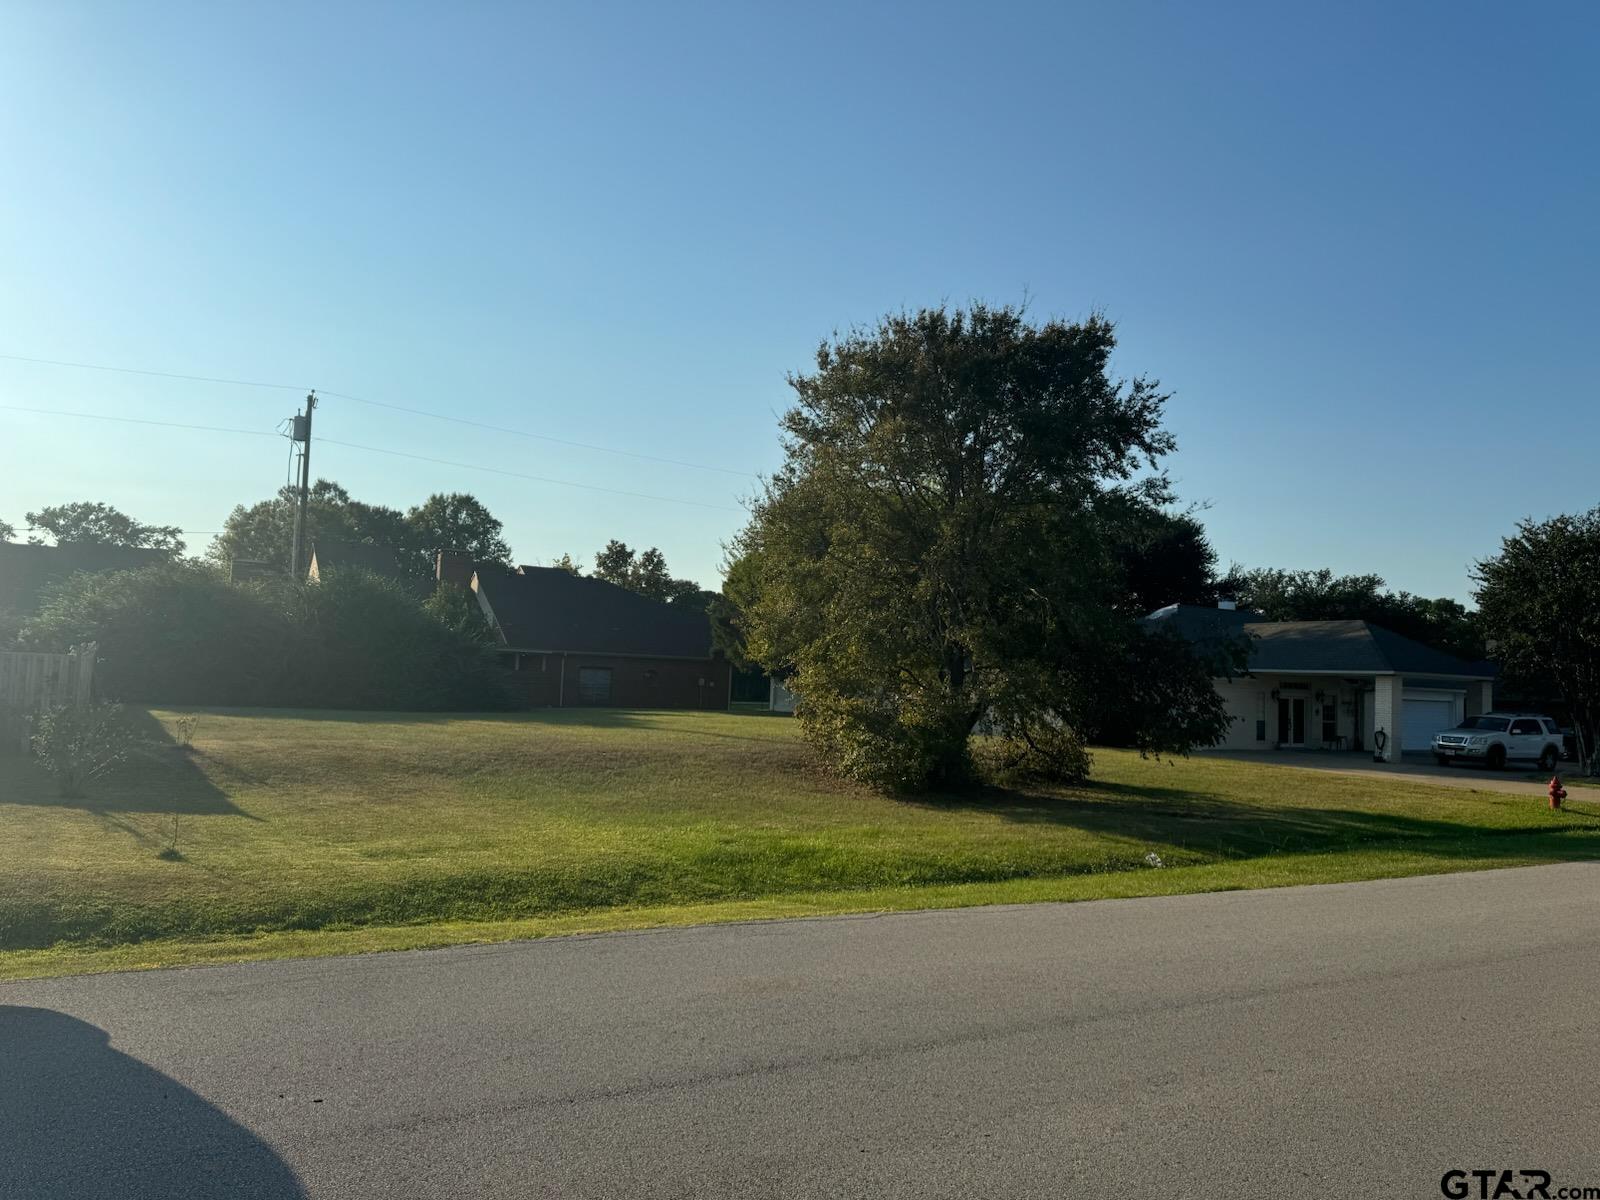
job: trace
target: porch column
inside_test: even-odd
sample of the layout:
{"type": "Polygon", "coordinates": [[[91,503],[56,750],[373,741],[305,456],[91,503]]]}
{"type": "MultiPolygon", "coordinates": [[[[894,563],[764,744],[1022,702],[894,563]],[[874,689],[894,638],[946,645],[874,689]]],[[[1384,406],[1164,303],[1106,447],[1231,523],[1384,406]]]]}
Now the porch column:
{"type": "Polygon", "coordinates": [[[1493,681],[1470,682],[1467,686],[1464,711],[1466,718],[1484,714],[1493,710],[1493,681]]]}
{"type": "Polygon", "coordinates": [[[1394,762],[1400,761],[1403,732],[1403,678],[1398,675],[1380,675],[1375,677],[1374,706],[1374,748],[1376,752],[1376,731],[1382,731],[1388,736],[1380,760],[1394,762]]]}

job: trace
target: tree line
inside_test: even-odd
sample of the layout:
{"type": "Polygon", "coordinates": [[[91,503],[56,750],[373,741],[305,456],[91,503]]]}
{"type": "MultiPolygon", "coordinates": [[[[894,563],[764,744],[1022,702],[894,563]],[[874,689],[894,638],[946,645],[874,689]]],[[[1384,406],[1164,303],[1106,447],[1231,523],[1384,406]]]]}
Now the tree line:
{"type": "MultiPolygon", "coordinates": [[[[1197,511],[1182,509],[1161,463],[1176,447],[1162,420],[1169,396],[1149,378],[1113,379],[1114,326],[1102,317],[1034,323],[1013,306],[904,312],[821,343],[812,370],[789,377],[795,403],[781,418],[785,460],[752,501],[750,521],[731,543],[719,593],[672,575],[661,552],[612,540],[594,556],[592,575],[659,600],[707,610],[716,642],[737,662],[781,675],[800,696],[805,735],[837,771],[876,785],[914,789],[961,786],[986,778],[1082,779],[1089,769],[1088,742],[1115,739],[1150,753],[1180,753],[1218,741],[1229,722],[1212,680],[1243,668],[1242,645],[1208,658],[1140,620],[1168,602],[1211,604],[1226,596],[1272,620],[1365,619],[1468,660],[1493,655],[1516,693],[1561,705],[1591,749],[1600,723],[1600,510],[1524,524],[1472,572],[1478,608],[1390,589],[1380,576],[1234,566],[1222,573],[1197,511]]],[[[404,511],[357,501],[333,481],[318,480],[310,502],[311,537],[393,546],[408,576],[425,577],[435,548],[464,549],[482,562],[510,563],[500,521],[468,493],[439,493],[404,511]]],[[[140,523],[97,501],[27,513],[34,539],[96,541],[182,553],[181,530],[140,523]]],[[[206,555],[210,562],[287,562],[295,494],[290,490],[234,511],[206,555]]],[[[218,613],[253,606],[255,626],[279,637],[284,612],[297,627],[361,634],[322,603],[395,602],[352,583],[321,596],[229,598],[218,613]]],[[[56,644],[99,628],[88,614],[126,582],[83,583],[28,627],[27,638],[56,644]]],[[[439,598],[422,615],[465,645],[481,640],[473,610],[439,598]]],[[[218,596],[221,578],[189,563],[160,578],[218,596]]],[[[565,554],[551,564],[579,573],[581,565],[565,554]]],[[[182,619],[198,627],[208,621],[195,606],[182,619]]],[[[449,661],[442,643],[421,653],[449,661]]]]}

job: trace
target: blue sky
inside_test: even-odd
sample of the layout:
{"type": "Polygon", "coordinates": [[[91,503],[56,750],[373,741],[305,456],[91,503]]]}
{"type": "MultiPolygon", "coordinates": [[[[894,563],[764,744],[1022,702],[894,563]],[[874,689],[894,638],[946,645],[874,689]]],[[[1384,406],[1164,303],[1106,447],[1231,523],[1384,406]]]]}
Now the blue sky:
{"type": "MultiPolygon", "coordinates": [[[[1161,379],[1180,449],[1168,464],[1185,501],[1200,502],[1222,562],[1379,572],[1396,588],[1466,598],[1467,568],[1522,516],[1585,509],[1599,501],[1600,408],[1591,367],[1596,336],[1600,8],[1587,4],[1100,5],[117,5],[11,1],[0,17],[0,353],[311,386],[623,450],[758,473],[778,462],[775,417],[820,337],[903,306],[1026,297],[1039,317],[1103,310],[1120,324],[1119,371],[1161,379]]],[[[403,507],[436,490],[473,490],[502,517],[519,561],[590,555],[610,537],[662,548],[675,571],[711,584],[751,479],[487,432],[329,398],[317,419],[325,438],[660,497],[638,499],[324,445],[312,464],[362,498],[403,507]]],[[[232,504],[269,495],[284,479],[287,446],[270,438],[181,431],[0,410],[0,518],[71,498],[103,498],[146,520],[215,531],[232,504]]],[[[272,431],[299,393],[0,362],[0,404],[272,431]]]]}

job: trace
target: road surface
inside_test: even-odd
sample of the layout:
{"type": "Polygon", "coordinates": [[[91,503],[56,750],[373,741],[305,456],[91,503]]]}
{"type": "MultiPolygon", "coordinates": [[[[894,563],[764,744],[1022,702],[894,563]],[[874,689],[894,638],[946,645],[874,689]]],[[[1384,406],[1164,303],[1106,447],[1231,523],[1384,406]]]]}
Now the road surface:
{"type": "Polygon", "coordinates": [[[723,926],[426,952],[0,984],[0,1197],[208,1197],[1069,1197],[1438,1196],[1447,1170],[1547,1170],[1557,1186],[1600,1186],[1600,863],[1262,892],[723,926]]]}

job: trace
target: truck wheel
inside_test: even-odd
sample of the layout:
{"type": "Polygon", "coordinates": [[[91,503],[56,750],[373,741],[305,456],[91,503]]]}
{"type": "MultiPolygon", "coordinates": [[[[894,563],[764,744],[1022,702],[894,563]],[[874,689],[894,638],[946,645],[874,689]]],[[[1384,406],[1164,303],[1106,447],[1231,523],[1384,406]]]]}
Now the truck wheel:
{"type": "Polygon", "coordinates": [[[1435,756],[1437,764],[1443,767],[1449,766],[1450,760],[1447,756],[1440,754],[1436,754],[1435,756]]]}
{"type": "Polygon", "coordinates": [[[1553,772],[1556,768],[1558,760],[1557,752],[1553,746],[1546,746],[1539,757],[1538,763],[1539,769],[1543,772],[1553,772]]]}
{"type": "Polygon", "coordinates": [[[1496,744],[1489,747],[1486,757],[1486,764],[1490,769],[1499,770],[1504,769],[1506,762],[1506,751],[1504,745],[1496,744]]]}

